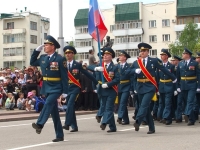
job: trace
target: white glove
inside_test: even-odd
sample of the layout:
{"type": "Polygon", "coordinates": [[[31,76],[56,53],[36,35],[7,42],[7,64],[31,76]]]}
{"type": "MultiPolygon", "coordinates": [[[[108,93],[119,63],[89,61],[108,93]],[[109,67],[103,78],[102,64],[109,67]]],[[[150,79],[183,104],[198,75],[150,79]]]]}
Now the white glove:
{"type": "Polygon", "coordinates": [[[141,70],[142,69],[137,69],[136,68],[135,73],[140,74],[141,70]]]}
{"type": "Polygon", "coordinates": [[[130,91],[130,95],[133,95],[133,91],[130,91]]]}
{"type": "Polygon", "coordinates": [[[134,96],[132,93],[131,97],[133,98],[134,96]]]}
{"type": "Polygon", "coordinates": [[[174,96],[178,95],[178,92],[176,91],[174,91],[174,96]]]}
{"type": "Polygon", "coordinates": [[[17,93],[18,92],[14,92],[12,93],[16,95],[17,93]]]}
{"type": "Polygon", "coordinates": [[[196,88],[198,89],[195,91],[200,92],[200,88],[196,88]]]}
{"type": "Polygon", "coordinates": [[[95,94],[96,92],[97,94],[97,90],[93,90],[95,94]]]}
{"type": "Polygon", "coordinates": [[[35,49],[37,50],[35,51],[42,51],[42,50],[44,46],[44,45],[45,44],[41,45],[35,49]]]}
{"type": "Polygon", "coordinates": [[[176,78],[173,82],[172,80],[172,83],[176,83],[177,81],[177,80],[176,78]]]}
{"type": "Polygon", "coordinates": [[[157,91],[157,95],[160,95],[159,91],[158,93],[157,91]]]}
{"type": "Polygon", "coordinates": [[[180,94],[181,90],[180,87],[179,89],[178,87],[177,90],[180,94]]]}
{"type": "Polygon", "coordinates": [[[64,98],[68,97],[67,96],[67,94],[63,93],[62,96],[64,98]]]}
{"type": "Polygon", "coordinates": [[[100,66],[99,67],[95,67],[94,71],[99,71],[103,72],[104,68],[100,66]]]}
{"type": "Polygon", "coordinates": [[[102,88],[108,88],[108,85],[106,84],[102,84],[102,88]]]}
{"type": "Polygon", "coordinates": [[[134,89],[134,93],[137,93],[136,89],[135,91],[134,89]]]}

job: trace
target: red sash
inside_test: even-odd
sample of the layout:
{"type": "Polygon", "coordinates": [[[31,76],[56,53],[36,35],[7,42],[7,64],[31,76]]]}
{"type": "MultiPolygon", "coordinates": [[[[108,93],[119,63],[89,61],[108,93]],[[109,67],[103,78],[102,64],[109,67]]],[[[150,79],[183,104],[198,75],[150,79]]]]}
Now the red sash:
{"type": "MultiPolygon", "coordinates": [[[[105,67],[104,68],[103,74],[105,78],[107,81],[107,82],[111,82],[112,80],[109,76],[109,75],[105,67]]],[[[115,85],[111,87],[116,91],[117,94],[118,92],[118,87],[115,85]]],[[[102,66],[104,66],[104,63],[102,61],[102,66]]]]}
{"type": "Polygon", "coordinates": [[[70,80],[76,85],[81,88],[81,87],[80,83],[76,80],[70,72],[68,69],[68,74],[69,80],[70,80]]]}
{"type": "Polygon", "coordinates": [[[141,59],[138,59],[138,64],[143,73],[150,81],[156,88],[156,93],[158,91],[158,87],[156,81],[155,80],[151,75],[143,64],[141,59]]]}

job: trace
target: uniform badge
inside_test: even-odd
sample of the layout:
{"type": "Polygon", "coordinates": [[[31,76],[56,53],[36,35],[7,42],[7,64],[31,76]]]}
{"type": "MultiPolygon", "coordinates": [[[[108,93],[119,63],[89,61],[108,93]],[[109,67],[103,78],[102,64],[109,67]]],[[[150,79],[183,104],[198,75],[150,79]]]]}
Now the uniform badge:
{"type": "Polygon", "coordinates": [[[198,68],[200,69],[200,64],[198,64],[198,68]]]}
{"type": "Polygon", "coordinates": [[[50,62],[50,70],[55,71],[59,70],[59,67],[58,62],[50,62]]]}
{"type": "Polygon", "coordinates": [[[189,70],[195,70],[195,66],[189,66],[189,70]]]}
{"type": "Polygon", "coordinates": [[[112,79],[114,76],[114,72],[109,71],[111,72],[109,72],[109,77],[112,79]]]}
{"type": "Polygon", "coordinates": [[[159,65],[163,65],[162,64],[159,60],[158,63],[159,65]]]}
{"type": "Polygon", "coordinates": [[[73,69],[72,71],[73,75],[74,75],[78,74],[79,70],[77,69],[73,69]]]}
{"type": "Polygon", "coordinates": [[[66,69],[67,67],[67,62],[65,61],[63,61],[63,65],[66,69]]]}

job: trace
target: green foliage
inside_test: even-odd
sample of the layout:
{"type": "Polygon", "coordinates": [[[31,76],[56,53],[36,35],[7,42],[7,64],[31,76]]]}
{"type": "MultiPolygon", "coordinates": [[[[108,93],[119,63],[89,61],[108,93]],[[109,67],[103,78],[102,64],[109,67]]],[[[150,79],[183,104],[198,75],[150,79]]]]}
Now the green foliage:
{"type": "Polygon", "coordinates": [[[182,53],[184,49],[184,47],[188,48],[190,50],[195,53],[196,51],[200,51],[200,42],[199,33],[200,29],[198,29],[198,25],[195,23],[189,22],[189,23],[185,25],[184,29],[181,34],[179,38],[179,41],[173,42],[172,43],[168,45],[170,50],[173,55],[179,55],[179,57],[182,53]]]}

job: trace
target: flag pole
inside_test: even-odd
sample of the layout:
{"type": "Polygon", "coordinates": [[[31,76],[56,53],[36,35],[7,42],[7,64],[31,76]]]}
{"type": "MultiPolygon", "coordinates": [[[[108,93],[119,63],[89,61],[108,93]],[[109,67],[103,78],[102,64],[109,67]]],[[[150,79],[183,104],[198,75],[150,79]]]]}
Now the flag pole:
{"type": "MultiPolygon", "coordinates": [[[[102,65],[102,60],[101,55],[100,44],[99,31],[98,26],[96,26],[97,39],[98,47],[99,56],[100,66],[105,67],[103,66],[102,65]]],[[[104,79],[102,71],[101,73],[102,85],[104,83],[104,79]]]]}

